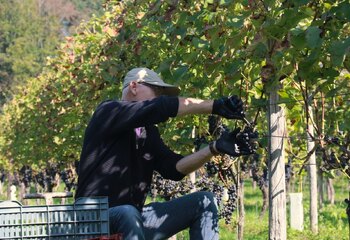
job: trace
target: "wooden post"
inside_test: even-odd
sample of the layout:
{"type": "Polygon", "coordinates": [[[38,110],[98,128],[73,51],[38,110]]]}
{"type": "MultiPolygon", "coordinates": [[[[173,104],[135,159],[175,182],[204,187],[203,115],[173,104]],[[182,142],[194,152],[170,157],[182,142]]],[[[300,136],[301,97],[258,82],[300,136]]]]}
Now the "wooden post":
{"type": "MultiPolygon", "coordinates": [[[[314,151],[310,156],[309,161],[309,165],[308,169],[310,182],[310,226],[313,233],[317,233],[318,231],[318,198],[317,175],[316,156],[314,151]]],[[[309,112],[308,110],[309,117],[309,121],[307,125],[308,130],[307,137],[307,149],[308,153],[314,149],[315,145],[315,143],[311,137],[312,136],[313,138],[314,132],[314,127],[312,119],[313,119],[312,109],[310,105],[309,106],[309,112]]]]}
{"type": "Polygon", "coordinates": [[[278,82],[271,86],[269,94],[269,114],[268,118],[269,130],[269,157],[268,161],[269,185],[269,240],[285,240],[287,235],[286,216],[286,203],[285,180],[285,167],[284,144],[284,136],[286,136],[285,118],[284,111],[278,104],[279,98],[278,91],[282,85],[278,82]]]}
{"type": "Polygon", "coordinates": [[[17,189],[15,185],[11,185],[10,188],[10,200],[15,201],[17,200],[17,195],[16,191],[17,189]]]}
{"type": "Polygon", "coordinates": [[[238,209],[239,213],[238,228],[238,240],[243,240],[244,238],[244,228],[245,218],[244,199],[244,182],[241,174],[239,174],[238,187],[238,209]]]}
{"type": "Polygon", "coordinates": [[[321,209],[324,203],[324,191],[323,187],[324,179],[323,174],[321,169],[318,169],[318,185],[319,201],[319,202],[321,209]]]}
{"type": "Polygon", "coordinates": [[[11,199],[13,195],[12,194],[12,189],[11,189],[13,181],[13,173],[12,175],[9,171],[7,174],[7,199],[13,200],[11,199]]]}
{"type": "Polygon", "coordinates": [[[0,179],[0,193],[3,194],[3,183],[0,179]]]}
{"type": "MultiPolygon", "coordinates": [[[[191,182],[193,187],[190,192],[196,192],[196,185],[195,187],[196,179],[196,171],[193,172],[189,174],[189,178],[191,182]]],[[[191,135],[192,139],[195,139],[196,135],[196,128],[194,125],[192,131],[191,135]]],[[[193,148],[192,152],[195,152],[195,148],[193,148]]]]}
{"type": "Polygon", "coordinates": [[[333,180],[331,178],[327,178],[327,192],[328,200],[330,203],[330,204],[334,205],[335,201],[335,192],[333,184],[333,180]]]}

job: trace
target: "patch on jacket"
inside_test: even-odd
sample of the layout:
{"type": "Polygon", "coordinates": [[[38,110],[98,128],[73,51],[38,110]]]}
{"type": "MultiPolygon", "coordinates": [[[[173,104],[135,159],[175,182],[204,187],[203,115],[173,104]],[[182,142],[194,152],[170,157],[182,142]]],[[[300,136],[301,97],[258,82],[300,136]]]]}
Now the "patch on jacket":
{"type": "Polygon", "coordinates": [[[154,157],[149,153],[145,153],[143,157],[145,160],[150,160],[154,157]]]}

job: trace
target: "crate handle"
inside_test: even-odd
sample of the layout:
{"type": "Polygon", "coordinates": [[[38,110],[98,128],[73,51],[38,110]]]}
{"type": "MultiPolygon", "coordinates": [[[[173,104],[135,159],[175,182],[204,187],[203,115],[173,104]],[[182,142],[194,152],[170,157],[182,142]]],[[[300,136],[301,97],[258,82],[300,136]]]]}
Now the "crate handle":
{"type": "Polygon", "coordinates": [[[45,193],[32,193],[26,194],[24,195],[24,199],[45,199],[46,205],[52,205],[53,203],[53,198],[66,198],[73,197],[73,193],[71,192],[49,192],[45,193]]]}

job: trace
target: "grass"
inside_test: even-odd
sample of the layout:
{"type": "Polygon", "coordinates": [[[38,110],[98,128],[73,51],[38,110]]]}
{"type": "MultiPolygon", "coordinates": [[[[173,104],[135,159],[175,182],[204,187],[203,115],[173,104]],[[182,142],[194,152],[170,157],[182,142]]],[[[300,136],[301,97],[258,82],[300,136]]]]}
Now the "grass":
{"type": "MultiPolygon", "coordinates": [[[[323,206],[319,208],[318,223],[319,232],[316,234],[312,233],[310,229],[310,220],[308,215],[309,211],[309,188],[304,184],[303,194],[304,220],[304,231],[292,230],[289,225],[289,205],[287,202],[287,240],[349,240],[349,227],[346,212],[346,206],[344,199],[349,197],[348,181],[344,178],[340,178],[334,179],[335,195],[335,204],[331,205],[328,201],[323,206]]],[[[247,180],[244,187],[245,189],[245,207],[244,240],[265,240],[269,238],[268,215],[268,210],[262,218],[259,218],[260,211],[262,206],[262,194],[258,188],[253,189],[251,181],[247,180]]],[[[237,225],[238,214],[236,211],[233,215],[231,225],[226,225],[223,220],[220,220],[220,240],[233,240],[237,239],[237,225]]],[[[186,231],[177,235],[177,240],[189,240],[188,234],[186,231]]]]}
{"type": "MultiPolygon", "coordinates": [[[[300,231],[294,230],[289,227],[289,215],[288,202],[287,205],[287,240],[349,240],[349,226],[346,211],[346,205],[344,201],[345,198],[349,198],[349,183],[347,179],[343,177],[338,177],[334,179],[335,197],[335,204],[331,205],[328,201],[321,207],[319,207],[319,214],[318,218],[319,224],[319,233],[317,234],[312,233],[310,229],[310,220],[308,215],[309,209],[309,190],[307,186],[307,182],[304,182],[302,191],[303,195],[304,219],[304,230],[300,231]]],[[[250,180],[247,180],[244,187],[245,191],[245,196],[244,200],[245,206],[244,240],[265,240],[269,238],[268,217],[268,210],[262,218],[259,218],[260,211],[262,206],[262,194],[258,188],[254,189],[250,180]]],[[[223,220],[220,220],[220,240],[233,240],[237,239],[237,224],[238,214],[236,211],[232,217],[232,225],[226,225],[223,220]]],[[[185,231],[177,235],[177,240],[189,240],[188,233],[189,232],[185,231]]],[[[35,205],[34,200],[30,200],[30,205],[35,205]]],[[[58,199],[55,199],[55,203],[59,205],[58,199]]],[[[70,199],[66,202],[71,202],[75,200],[70,199]]],[[[300,186],[299,183],[295,183],[296,186],[300,186]]],[[[5,197],[1,194],[0,194],[1,198],[5,197]]],[[[59,191],[63,189],[58,189],[59,191]]]]}
{"type": "MultiPolygon", "coordinates": [[[[305,186],[303,190],[304,222],[304,231],[292,230],[289,225],[289,220],[290,214],[289,209],[289,205],[287,202],[287,239],[296,240],[344,240],[348,240],[349,236],[348,221],[346,213],[346,206],[344,199],[349,197],[348,194],[348,181],[343,178],[334,179],[335,195],[335,204],[333,205],[326,202],[319,210],[319,214],[318,218],[319,224],[319,234],[313,234],[310,229],[309,208],[309,189],[305,186]]],[[[244,235],[244,240],[251,240],[268,239],[268,211],[260,220],[259,216],[262,203],[262,196],[259,189],[253,189],[252,185],[250,181],[245,181],[245,212],[244,235]]],[[[223,223],[220,226],[220,239],[225,240],[230,240],[237,239],[237,230],[235,226],[228,226],[223,223]]],[[[238,219],[237,213],[233,215],[233,220],[238,219]]]]}

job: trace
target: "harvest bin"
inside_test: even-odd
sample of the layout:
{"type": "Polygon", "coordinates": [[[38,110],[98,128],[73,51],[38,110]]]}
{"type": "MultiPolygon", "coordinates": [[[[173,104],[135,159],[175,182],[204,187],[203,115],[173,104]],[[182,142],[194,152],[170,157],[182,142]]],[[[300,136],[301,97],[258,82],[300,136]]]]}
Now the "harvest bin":
{"type": "Polygon", "coordinates": [[[24,206],[20,203],[16,201],[8,201],[0,202],[0,239],[20,239],[45,240],[50,239],[54,240],[67,239],[90,239],[109,235],[108,197],[93,197],[91,198],[80,198],[76,200],[74,204],[68,205],[53,205],[31,206],[24,206]]]}

